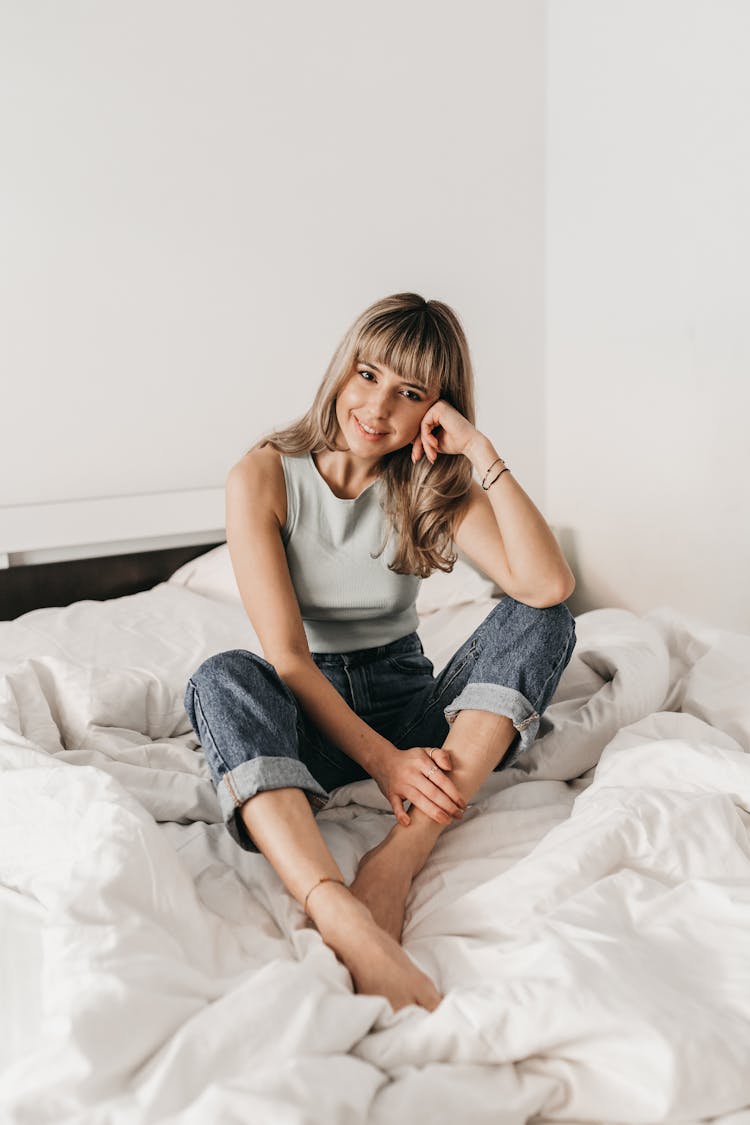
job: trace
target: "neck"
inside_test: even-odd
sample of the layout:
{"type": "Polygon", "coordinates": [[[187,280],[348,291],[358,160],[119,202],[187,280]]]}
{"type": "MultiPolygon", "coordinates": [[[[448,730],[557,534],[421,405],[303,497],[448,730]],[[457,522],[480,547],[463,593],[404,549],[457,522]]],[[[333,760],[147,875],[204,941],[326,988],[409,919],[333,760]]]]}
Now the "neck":
{"type": "Polygon", "coordinates": [[[325,451],[311,455],[318,471],[335,494],[343,498],[355,498],[379,476],[379,460],[370,463],[345,451],[325,451]]]}

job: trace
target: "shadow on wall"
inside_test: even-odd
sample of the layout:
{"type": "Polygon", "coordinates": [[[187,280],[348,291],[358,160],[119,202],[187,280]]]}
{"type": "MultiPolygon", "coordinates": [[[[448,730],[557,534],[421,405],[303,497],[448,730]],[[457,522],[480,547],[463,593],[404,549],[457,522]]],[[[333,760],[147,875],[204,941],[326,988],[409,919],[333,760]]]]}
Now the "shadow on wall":
{"type": "Polygon", "coordinates": [[[557,526],[552,529],[574,575],[576,582],[576,589],[566,603],[571,613],[576,616],[591,610],[602,608],[615,608],[630,609],[621,590],[610,586],[599,577],[587,573],[579,555],[577,534],[574,528],[557,526]]]}
{"type": "MultiPolygon", "coordinates": [[[[565,603],[570,611],[575,616],[594,609],[607,608],[633,609],[627,603],[621,591],[600,580],[598,576],[587,574],[579,556],[577,532],[572,528],[554,526],[552,530],[573,572],[576,582],[576,588],[572,596],[565,603]]],[[[485,582],[486,588],[479,586],[472,587],[478,596],[500,597],[504,592],[471,560],[458,549],[457,573],[461,568],[465,568],[463,582],[466,583],[468,573],[473,572],[477,579],[485,582]]],[[[431,581],[436,590],[440,589],[438,584],[440,579],[433,575],[431,581]]]]}

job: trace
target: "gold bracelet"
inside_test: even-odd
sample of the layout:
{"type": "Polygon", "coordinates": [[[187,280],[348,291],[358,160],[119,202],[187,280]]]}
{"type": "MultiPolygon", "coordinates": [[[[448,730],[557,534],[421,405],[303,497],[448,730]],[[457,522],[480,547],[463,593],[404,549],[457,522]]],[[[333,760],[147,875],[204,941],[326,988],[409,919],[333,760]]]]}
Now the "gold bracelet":
{"type": "Polygon", "coordinates": [[[486,491],[496,482],[503,473],[510,471],[509,467],[505,466],[497,475],[486,487],[482,483],[482,488],[486,491]]]}
{"type": "Polygon", "coordinates": [[[303,907],[303,911],[307,914],[307,903],[310,896],[315,889],[323,883],[329,881],[335,882],[341,884],[342,886],[346,886],[343,880],[335,877],[324,876],[316,883],[310,889],[305,897],[303,907]]]}

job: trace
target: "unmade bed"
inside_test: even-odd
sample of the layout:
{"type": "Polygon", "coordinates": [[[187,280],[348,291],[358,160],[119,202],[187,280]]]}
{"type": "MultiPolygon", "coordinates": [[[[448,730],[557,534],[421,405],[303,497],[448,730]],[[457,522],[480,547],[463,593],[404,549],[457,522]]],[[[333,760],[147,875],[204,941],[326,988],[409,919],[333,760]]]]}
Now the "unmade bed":
{"type": "MultiPolygon", "coordinates": [[[[532,750],[513,767],[492,774],[460,824],[445,831],[416,881],[407,906],[404,946],[445,995],[435,1013],[412,1006],[394,1014],[385,999],[353,994],[351,980],[262,856],[240,849],[229,835],[182,700],[188,675],[210,654],[234,647],[262,652],[236,594],[225,545],[180,568],[170,579],[138,594],[34,611],[0,625],[0,896],[2,951],[0,1121],[115,1125],[245,1123],[542,1122],[750,1122],[750,1081],[750,636],[709,628],[663,608],[643,616],[607,608],[576,617],[578,644],[532,750]]],[[[491,609],[497,594],[477,573],[459,564],[452,575],[437,574],[421,585],[419,634],[437,672],[491,609]]],[[[389,831],[394,817],[374,781],[337,789],[317,820],[346,878],[353,878],[359,858],[389,831]]]]}

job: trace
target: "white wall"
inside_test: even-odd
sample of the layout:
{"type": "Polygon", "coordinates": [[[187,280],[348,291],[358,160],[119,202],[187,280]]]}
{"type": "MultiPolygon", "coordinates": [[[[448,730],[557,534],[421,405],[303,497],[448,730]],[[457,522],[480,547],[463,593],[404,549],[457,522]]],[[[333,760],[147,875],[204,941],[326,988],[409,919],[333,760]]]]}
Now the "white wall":
{"type": "Polygon", "coordinates": [[[664,604],[719,625],[750,631],[750,439],[750,338],[747,331],[750,288],[750,132],[748,128],[750,5],[741,0],[570,0],[549,4],[547,108],[547,456],[546,515],[563,529],[579,580],[573,609],[619,604],[639,613],[664,604]]]}
{"type": "Polygon", "coordinates": [[[152,537],[161,511],[163,540],[211,529],[223,519],[222,487],[228,466],[264,431],[305,410],[343,329],[366,304],[390,292],[409,288],[450,302],[465,320],[479,380],[479,423],[542,502],[544,442],[543,380],[544,8],[542,1],[456,4],[445,0],[382,0],[376,5],[340,0],[280,4],[226,0],[5,1],[0,8],[0,146],[4,170],[0,216],[0,350],[4,412],[0,460],[0,548],[13,562],[31,561],[70,543],[86,554],[115,538],[152,537]],[[148,506],[112,499],[151,496],[148,506]]]}

